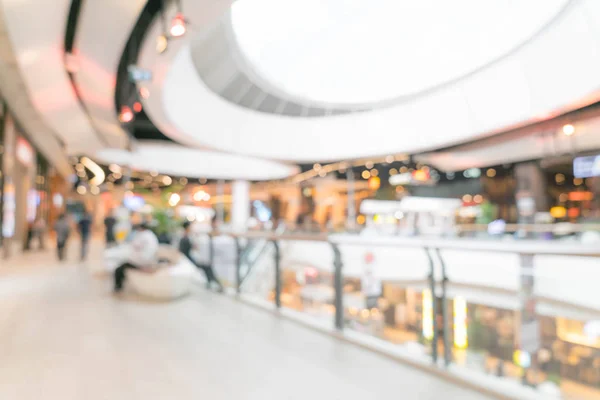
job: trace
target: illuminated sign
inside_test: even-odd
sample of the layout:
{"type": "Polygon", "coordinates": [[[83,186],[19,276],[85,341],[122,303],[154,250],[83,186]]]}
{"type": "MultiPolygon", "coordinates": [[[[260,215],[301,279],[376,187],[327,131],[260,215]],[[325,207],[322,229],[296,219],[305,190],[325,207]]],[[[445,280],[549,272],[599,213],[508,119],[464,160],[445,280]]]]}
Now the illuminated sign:
{"type": "Polygon", "coordinates": [[[152,72],[149,70],[140,68],[133,65],[129,65],[128,68],[129,79],[130,81],[135,83],[136,82],[148,81],[152,80],[152,72]]]}
{"type": "Polygon", "coordinates": [[[30,166],[34,164],[35,156],[34,151],[30,144],[26,140],[22,138],[18,138],[16,146],[16,157],[23,165],[30,166]]]}
{"type": "Polygon", "coordinates": [[[467,304],[465,299],[461,297],[456,297],[453,302],[454,314],[454,344],[456,348],[464,349],[468,347],[467,322],[467,304]]]}
{"type": "Polygon", "coordinates": [[[125,196],[123,200],[123,205],[128,209],[132,211],[137,211],[141,209],[145,204],[145,203],[144,199],[140,196],[134,195],[130,196],[125,196]]]}
{"type": "Polygon", "coordinates": [[[594,196],[592,192],[570,192],[568,195],[568,199],[571,201],[588,201],[592,200],[594,196]]]}
{"type": "Polygon", "coordinates": [[[600,155],[595,156],[579,157],[574,159],[573,164],[573,173],[576,178],[587,178],[591,177],[600,176],[600,155]]]}
{"type": "Polygon", "coordinates": [[[16,207],[15,198],[15,186],[10,182],[6,182],[4,189],[4,202],[2,232],[3,237],[10,238],[14,236],[15,230],[15,211],[16,207]]]}
{"type": "Polygon", "coordinates": [[[434,334],[433,323],[433,304],[432,293],[430,289],[424,289],[422,297],[422,332],[424,337],[429,340],[433,339],[434,334]]]}
{"type": "Polygon", "coordinates": [[[396,186],[399,185],[430,185],[434,184],[438,180],[431,176],[430,170],[421,169],[410,172],[403,173],[392,175],[389,179],[389,183],[396,186]]]}

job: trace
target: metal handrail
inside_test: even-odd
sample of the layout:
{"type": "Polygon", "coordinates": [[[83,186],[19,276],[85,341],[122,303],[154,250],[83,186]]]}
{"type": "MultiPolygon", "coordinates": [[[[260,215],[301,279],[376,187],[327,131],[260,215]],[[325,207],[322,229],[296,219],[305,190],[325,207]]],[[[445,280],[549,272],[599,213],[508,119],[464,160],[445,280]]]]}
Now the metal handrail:
{"type": "Polygon", "coordinates": [[[549,255],[575,255],[600,257],[600,247],[596,244],[590,244],[532,239],[524,239],[512,241],[470,238],[443,238],[423,237],[373,236],[345,234],[330,234],[290,233],[278,234],[271,232],[250,232],[246,233],[222,233],[235,238],[258,239],[285,241],[310,241],[327,242],[331,244],[343,245],[348,244],[384,247],[411,247],[430,248],[444,250],[457,250],[488,251],[506,253],[511,253],[549,255]]]}
{"type": "MultiPolygon", "coordinates": [[[[331,247],[333,255],[333,277],[335,313],[333,322],[336,332],[343,332],[345,326],[346,310],[344,306],[343,267],[344,263],[341,250],[345,246],[354,245],[374,247],[419,248],[426,253],[428,264],[427,284],[433,296],[438,296],[441,300],[443,323],[443,330],[440,335],[437,317],[438,308],[437,301],[433,301],[431,309],[432,335],[430,340],[431,362],[435,368],[441,367],[448,368],[453,360],[450,340],[450,315],[448,311],[448,287],[449,282],[443,250],[486,251],[500,253],[514,253],[519,255],[521,277],[531,276],[534,255],[560,255],[600,257],[599,246],[590,244],[535,240],[508,241],[471,239],[450,239],[419,237],[401,237],[367,236],[348,234],[332,234],[259,232],[231,233],[222,233],[234,238],[239,253],[241,250],[240,243],[242,239],[262,239],[274,245],[275,309],[282,308],[282,282],[281,243],[287,241],[314,242],[326,243],[331,247]],[[443,352],[439,345],[439,340],[443,340],[443,352]]],[[[240,266],[238,257],[237,272],[237,293],[240,294],[240,279],[239,274],[240,266]]],[[[523,294],[530,292],[531,288],[522,287],[523,294]]],[[[522,285],[528,285],[524,279],[520,279],[522,285]]]]}

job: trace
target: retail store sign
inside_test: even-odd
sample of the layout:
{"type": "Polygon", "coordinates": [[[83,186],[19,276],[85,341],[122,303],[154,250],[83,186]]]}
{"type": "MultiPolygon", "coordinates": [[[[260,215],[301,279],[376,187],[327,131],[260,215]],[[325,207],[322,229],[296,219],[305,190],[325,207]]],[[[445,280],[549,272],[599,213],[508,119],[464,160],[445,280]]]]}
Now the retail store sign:
{"type": "Polygon", "coordinates": [[[18,138],[16,146],[16,158],[23,164],[27,166],[33,165],[35,157],[34,151],[30,144],[23,138],[18,138]]]}
{"type": "Polygon", "coordinates": [[[600,155],[595,155],[597,156],[578,157],[574,159],[573,164],[573,170],[575,178],[587,178],[591,177],[600,176],[600,155]]]}
{"type": "Polygon", "coordinates": [[[600,320],[591,320],[593,321],[588,321],[584,326],[583,330],[586,336],[596,339],[596,338],[600,338],[600,320]]]}
{"type": "Polygon", "coordinates": [[[128,68],[129,80],[132,82],[138,82],[151,81],[152,79],[152,72],[149,70],[137,67],[133,65],[129,65],[128,68]]]}

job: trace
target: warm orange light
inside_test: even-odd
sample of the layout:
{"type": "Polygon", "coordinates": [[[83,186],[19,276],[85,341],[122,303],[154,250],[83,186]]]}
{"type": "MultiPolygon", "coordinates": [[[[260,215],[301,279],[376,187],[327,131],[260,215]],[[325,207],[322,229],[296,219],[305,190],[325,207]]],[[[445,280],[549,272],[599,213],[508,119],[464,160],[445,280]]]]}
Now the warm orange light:
{"type": "Polygon", "coordinates": [[[570,192],[568,195],[568,199],[572,201],[588,201],[592,200],[594,196],[592,192],[570,192]]]}
{"type": "Polygon", "coordinates": [[[580,213],[580,210],[577,208],[570,208],[568,211],[568,217],[571,218],[575,218],[579,217],[580,213]]]}
{"type": "Polygon", "coordinates": [[[414,171],[412,175],[415,180],[423,182],[428,180],[429,178],[429,172],[425,170],[420,169],[415,171],[414,171]]]}
{"type": "Polygon", "coordinates": [[[137,113],[141,112],[142,110],[142,104],[139,102],[135,102],[133,106],[133,110],[137,113]]]}
{"type": "Polygon", "coordinates": [[[376,176],[372,176],[368,181],[368,185],[369,189],[374,190],[375,190],[379,189],[380,185],[380,178],[376,176]]]}
{"type": "Polygon", "coordinates": [[[166,36],[164,35],[159,35],[156,40],[156,51],[160,54],[164,53],[166,50],[168,46],[168,40],[166,36]]]}
{"type": "Polygon", "coordinates": [[[186,32],[186,25],[185,20],[182,14],[178,13],[173,19],[172,21],[170,30],[171,36],[175,37],[179,37],[183,36],[186,32]]]}

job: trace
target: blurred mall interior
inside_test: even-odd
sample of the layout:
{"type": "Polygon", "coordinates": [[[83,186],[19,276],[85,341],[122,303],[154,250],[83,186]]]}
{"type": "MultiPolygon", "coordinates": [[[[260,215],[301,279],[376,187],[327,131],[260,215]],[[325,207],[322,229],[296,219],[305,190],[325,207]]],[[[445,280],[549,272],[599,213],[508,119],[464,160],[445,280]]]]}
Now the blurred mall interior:
{"type": "Polygon", "coordinates": [[[600,399],[600,0],[377,0],[0,0],[0,399],[182,399],[206,396],[217,399],[356,399],[396,397],[406,399],[600,399]]]}

